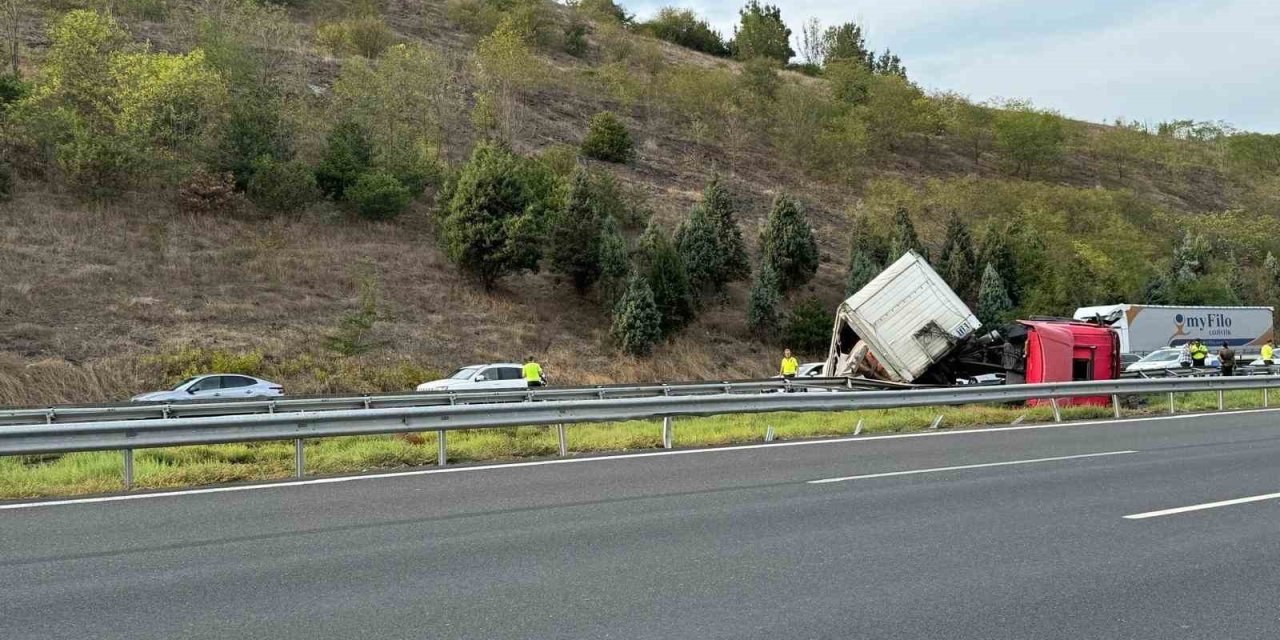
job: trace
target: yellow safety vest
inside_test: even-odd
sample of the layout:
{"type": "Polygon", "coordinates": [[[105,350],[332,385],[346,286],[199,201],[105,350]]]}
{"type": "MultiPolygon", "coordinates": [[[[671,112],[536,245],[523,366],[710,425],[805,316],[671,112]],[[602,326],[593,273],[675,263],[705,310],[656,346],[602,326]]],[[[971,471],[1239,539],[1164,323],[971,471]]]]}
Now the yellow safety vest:
{"type": "Polygon", "coordinates": [[[1274,355],[1274,348],[1270,345],[1264,345],[1261,350],[1261,359],[1266,360],[1272,360],[1274,355]]]}
{"type": "Polygon", "coordinates": [[[784,358],[781,362],[781,371],[782,375],[795,375],[798,370],[798,362],[796,358],[792,357],[793,358],[784,358]]]}
{"type": "Polygon", "coordinates": [[[1193,359],[1202,359],[1207,357],[1209,351],[1206,345],[1201,344],[1198,346],[1192,345],[1190,348],[1190,353],[1193,359]]]}
{"type": "Polygon", "coordinates": [[[540,381],[542,380],[542,368],[537,362],[529,362],[524,365],[522,370],[524,378],[529,382],[540,381]]]}

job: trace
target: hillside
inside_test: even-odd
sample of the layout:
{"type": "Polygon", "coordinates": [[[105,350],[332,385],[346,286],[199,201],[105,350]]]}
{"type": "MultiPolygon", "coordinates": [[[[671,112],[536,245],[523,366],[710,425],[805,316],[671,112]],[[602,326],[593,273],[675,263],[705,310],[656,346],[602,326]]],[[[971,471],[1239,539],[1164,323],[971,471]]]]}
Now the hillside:
{"type": "Polygon", "coordinates": [[[776,195],[797,196],[815,233],[821,259],[814,278],[786,295],[788,310],[812,297],[831,310],[845,295],[852,235],[895,238],[894,213],[905,210],[932,256],[948,255],[948,218],[964,221],[978,254],[991,237],[1004,237],[1021,263],[1019,313],[1062,314],[1077,305],[1171,295],[1183,301],[1275,302],[1278,240],[1258,229],[1280,213],[1279,151],[1275,139],[1180,123],[1155,131],[1075,122],[1025,105],[976,106],[954,96],[926,96],[897,76],[871,74],[844,85],[834,66],[818,76],[690,51],[614,21],[608,2],[567,6],[481,0],[258,4],[244,0],[129,0],[113,3],[120,42],[94,24],[67,24],[76,0],[17,1],[22,88],[0,113],[0,147],[15,179],[11,197],[0,208],[0,404],[117,399],[201,367],[236,368],[281,379],[291,392],[399,390],[461,364],[538,356],[555,383],[768,376],[783,344],[757,339],[747,325],[749,278],[701,302],[698,317],[645,358],[621,355],[610,333],[610,306],[598,290],[581,295],[543,259],[539,272],[508,275],[489,292],[454,266],[441,239],[442,198],[480,140],[494,138],[558,171],[565,184],[593,114],[618,113],[636,146],[630,162],[612,163],[580,157],[575,162],[616,180],[614,195],[632,218],[624,230],[634,250],[648,216],[670,232],[686,219],[715,174],[729,187],[751,263],[761,261],[759,238],[776,195]],[[361,218],[348,203],[323,198],[295,211],[272,211],[250,177],[212,211],[191,206],[191,176],[230,170],[225,150],[249,97],[271,107],[260,116],[284,139],[277,166],[317,167],[328,157],[331,134],[343,120],[362,123],[390,172],[409,165],[422,184],[407,208],[387,222],[361,218]],[[87,60],[119,60],[97,72],[131,91],[108,95],[90,65],[66,63],[88,50],[87,60]],[[1049,136],[1047,153],[1025,153],[1049,136]],[[845,100],[847,85],[867,95],[845,100]]]}

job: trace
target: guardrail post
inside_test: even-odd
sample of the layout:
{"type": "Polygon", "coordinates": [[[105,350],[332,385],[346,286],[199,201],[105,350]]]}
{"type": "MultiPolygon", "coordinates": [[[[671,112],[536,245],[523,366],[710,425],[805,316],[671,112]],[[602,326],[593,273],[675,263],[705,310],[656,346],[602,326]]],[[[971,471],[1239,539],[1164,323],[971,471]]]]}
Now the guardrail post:
{"type": "Polygon", "coordinates": [[[567,455],[568,450],[567,443],[567,439],[566,426],[562,423],[557,425],[558,445],[559,455],[563,457],[567,455]]]}
{"type": "Polygon", "coordinates": [[[304,441],[301,437],[294,440],[295,454],[295,478],[302,478],[305,474],[305,454],[304,441]]]}
{"type": "Polygon", "coordinates": [[[1174,392],[1170,391],[1169,394],[1169,412],[1171,415],[1176,413],[1175,398],[1174,392]]]}
{"type": "Polygon", "coordinates": [[[864,419],[859,419],[855,427],[854,435],[860,435],[863,429],[864,425],[864,419]]]}
{"type": "Polygon", "coordinates": [[[447,455],[446,432],[445,430],[437,430],[438,446],[438,459],[437,464],[442,467],[447,465],[447,455]]]}
{"type": "Polygon", "coordinates": [[[663,418],[662,443],[663,448],[668,449],[673,448],[673,418],[669,416],[663,418]]]}
{"type": "Polygon", "coordinates": [[[1114,417],[1118,420],[1121,416],[1121,407],[1119,397],[1116,393],[1111,396],[1111,399],[1114,411],[1114,417]]]}
{"type": "Polygon", "coordinates": [[[1061,422],[1062,418],[1060,409],[1057,397],[1050,399],[1055,423],[1056,422],[1061,422]]]}
{"type": "Polygon", "coordinates": [[[127,448],[122,450],[124,465],[123,476],[124,488],[127,492],[133,488],[134,471],[134,457],[132,448],[127,448]]]}
{"type": "Polygon", "coordinates": [[[1265,387],[1263,389],[1263,408],[1269,408],[1269,389],[1265,387]]]}
{"type": "Polygon", "coordinates": [[[1221,411],[1225,410],[1225,391],[1220,389],[1218,392],[1218,410],[1221,411]]]}
{"type": "Polygon", "coordinates": [[[932,430],[938,429],[943,420],[943,415],[939,414],[933,421],[929,428],[932,430]]]}
{"type": "Polygon", "coordinates": [[[772,426],[768,426],[766,432],[764,439],[765,442],[773,442],[775,439],[775,431],[772,426]]]}

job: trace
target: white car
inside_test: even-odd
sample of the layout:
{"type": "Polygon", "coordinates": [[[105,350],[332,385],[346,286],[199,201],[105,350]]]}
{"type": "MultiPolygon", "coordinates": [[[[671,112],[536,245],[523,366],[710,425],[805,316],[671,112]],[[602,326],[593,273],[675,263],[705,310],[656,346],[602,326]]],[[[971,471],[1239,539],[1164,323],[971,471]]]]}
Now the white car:
{"type": "MultiPolygon", "coordinates": [[[[1179,347],[1171,347],[1157,350],[1147,355],[1125,368],[1125,372],[1156,371],[1178,369],[1190,366],[1191,360],[1186,350],[1179,347]]],[[[1213,354],[1209,354],[1205,362],[1205,367],[1216,367],[1220,364],[1218,357],[1213,354]]]]}
{"type": "Polygon", "coordinates": [[[236,374],[207,374],[188,378],[169,390],[141,394],[132,398],[132,402],[166,402],[205,399],[253,399],[283,396],[283,387],[277,383],[249,376],[236,374]]]}
{"type": "Polygon", "coordinates": [[[415,388],[419,392],[471,390],[523,390],[528,388],[528,384],[523,375],[523,365],[515,363],[497,363],[463,367],[446,378],[422,383],[415,388]]]}

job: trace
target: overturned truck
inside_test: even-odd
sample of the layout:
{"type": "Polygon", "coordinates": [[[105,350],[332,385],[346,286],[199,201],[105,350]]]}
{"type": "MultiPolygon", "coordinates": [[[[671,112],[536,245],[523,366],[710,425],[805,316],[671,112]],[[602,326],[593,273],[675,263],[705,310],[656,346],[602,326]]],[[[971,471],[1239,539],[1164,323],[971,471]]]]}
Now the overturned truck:
{"type": "MultiPolygon", "coordinates": [[[[828,358],[824,367],[824,376],[857,377],[894,382],[944,386],[986,374],[1000,374],[1007,383],[1111,379],[1119,377],[1119,338],[1111,328],[1069,319],[1035,318],[1000,327],[984,327],[970,309],[920,255],[909,251],[846,301],[837,310],[828,358]]],[[[1107,399],[1077,399],[1074,404],[1103,402],[1107,399]]]]}

